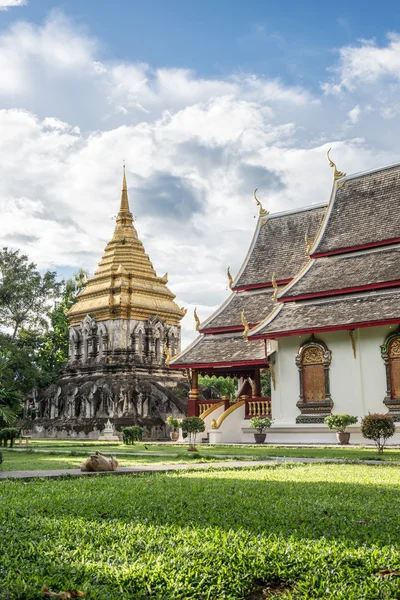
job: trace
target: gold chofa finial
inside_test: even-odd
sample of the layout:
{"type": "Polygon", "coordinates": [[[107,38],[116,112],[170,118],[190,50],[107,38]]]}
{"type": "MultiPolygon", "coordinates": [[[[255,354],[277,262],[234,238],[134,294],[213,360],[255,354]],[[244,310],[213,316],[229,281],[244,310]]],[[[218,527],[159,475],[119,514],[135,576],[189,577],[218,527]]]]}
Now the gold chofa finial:
{"type": "Polygon", "coordinates": [[[271,278],[273,289],[274,287],[274,292],[272,297],[273,301],[275,301],[277,300],[278,290],[278,286],[276,280],[275,273],[272,274],[272,280],[271,278]]]}
{"type": "Polygon", "coordinates": [[[194,310],[194,317],[196,324],[196,331],[199,331],[200,325],[200,320],[197,314],[197,306],[194,310]]]}
{"type": "Polygon", "coordinates": [[[312,244],[308,236],[308,232],[305,233],[306,252],[306,256],[310,257],[310,252],[312,245],[312,244]]]}
{"type": "Polygon", "coordinates": [[[232,289],[233,283],[233,279],[230,272],[230,268],[229,265],[227,270],[228,282],[229,282],[228,284],[230,289],[232,289]]]}
{"type": "Polygon", "coordinates": [[[269,211],[263,208],[262,204],[261,203],[258,199],[256,195],[256,193],[258,190],[258,188],[257,187],[254,191],[254,198],[256,202],[259,207],[259,216],[262,217],[269,215],[269,211]]]}
{"type": "Polygon", "coordinates": [[[335,163],[331,160],[329,155],[331,150],[331,148],[330,148],[327,153],[327,156],[329,164],[333,169],[334,167],[334,181],[336,181],[344,177],[345,177],[346,173],[342,172],[338,170],[335,163]]]}
{"type": "Polygon", "coordinates": [[[244,329],[243,334],[243,338],[247,339],[248,338],[249,330],[249,325],[245,316],[244,311],[243,309],[241,315],[241,319],[244,329]]]}
{"type": "Polygon", "coordinates": [[[172,358],[167,345],[165,341],[164,346],[164,352],[166,357],[165,364],[168,365],[170,364],[171,358],[172,358]]]}

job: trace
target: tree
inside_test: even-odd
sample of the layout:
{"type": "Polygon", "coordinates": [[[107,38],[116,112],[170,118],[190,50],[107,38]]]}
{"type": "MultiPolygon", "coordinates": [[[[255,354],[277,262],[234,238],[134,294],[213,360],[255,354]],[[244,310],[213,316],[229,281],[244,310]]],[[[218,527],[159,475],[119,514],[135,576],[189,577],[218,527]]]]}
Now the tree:
{"type": "Polygon", "coordinates": [[[205,431],[205,424],[203,420],[199,417],[184,417],[181,423],[182,431],[188,434],[189,442],[189,450],[193,451],[196,450],[195,444],[196,442],[196,438],[197,434],[205,431]]]}
{"type": "Polygon", "coordinates": [[[0,357],[0,424],[10,424],[15,421],[21,408],[20,399],[20,394],[15,389],[10,381],[8,370],[8,366],[4,358],[0,357]]]}
{"type": "Polygon", "coordinates": [[[373,440],[378,448],[378,452],[382,453],[388,439],[394,435],[395,431],[395,425],[392,416],[388,414],[368,414],[362,419],[361,426],[361,430],[362,434],[365,438],[373,440]]]}
{"type": "Polygon", "coordinates": [[[50,302],[59,296],[61,284],[56,281],[56,272],[47,271],[41,276],[34,263],[29,263],[28,258],[25,254],[20,254],[19,250],[14,251],[4,248],[0,252],[0,326],[12,329],[11,338],[15,340],[21,328],[44,330],[47,326],[46,315],[49,309],[50,302]]]}
{"type": "Polygon", "coordinates": [[[199,376],[199,386],[207,388],[213,388],[217,389],[221,397],[226,396],[230,397],[235,395],[237,392],[237,383],[238,381],[236,377],[233,378],[220,376],[218,377],[214,375],[210,376],[206,375],[207,376],[199,376]]]}

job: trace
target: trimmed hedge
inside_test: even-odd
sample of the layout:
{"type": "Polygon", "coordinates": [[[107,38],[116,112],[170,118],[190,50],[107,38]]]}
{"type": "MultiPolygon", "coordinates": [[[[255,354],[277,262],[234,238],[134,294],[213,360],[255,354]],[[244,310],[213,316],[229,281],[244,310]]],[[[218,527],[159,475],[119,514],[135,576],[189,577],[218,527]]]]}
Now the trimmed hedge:
{"type": "Polygon", "coordinates": [[[395,425],[392,417],[388,414],[369,414],[362,419],[361,428],[362,434],[365,438],[373,440],[378,448],[378,452],[382,453],[388,439],[394,435],[395,431],[395,425]]]}
{"type": "Polygon", "coordinates": [[[139,426],[128,426],[130,427],[125,427],[121,429],[123,437],[123,442],[127,445],[133,445],[137,441],[141,441],[143,438],[143,428],[139,426]]]}
{"type": "Polygon", "coordinates": [[[14,444],[14,440],[19,437],[21,431],[17,428],[3,428],[1,429],[0,430],[0,446],[1,446],[7,447],[7,443],[9,440],[11,448],[14,444]]]}

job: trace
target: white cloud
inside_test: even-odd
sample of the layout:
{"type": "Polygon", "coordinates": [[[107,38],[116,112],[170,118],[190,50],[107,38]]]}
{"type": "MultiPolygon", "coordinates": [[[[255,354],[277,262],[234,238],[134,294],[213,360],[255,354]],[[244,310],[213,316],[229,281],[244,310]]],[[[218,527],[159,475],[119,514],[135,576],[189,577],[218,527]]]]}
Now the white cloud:
{"type": "Polygon", "coordinates": [[[8,10],[8,8],[23,6],[27,4],[27,0],[0,0],[0,11],[3,10],[8,10]]]}
{"type": "Polygon", "coordinates": [[[112,217],[118,208],[122,159],[127,161],[130,200],[140,236],[158,273],[169,272],[170,285],[180,304],[190,308],[184,323],[185,342],[194,336],[193,309],[197,304],[200,317],[205,319],[227,295],[226,267],[230,265],[233,274],[238,270],[252,236],[257,211],[251,194],[256,186],[266,208],[275,211],[328,200],[333,176],[324,156],[330,144],[339,168],[351,172],[396,160],[399,126],[393,117],[389,129],[381,126],[399,111],[395,96],[381,86],[359,96],[340,81],[344,53],[337,68],[342,91],[340,102],[329,94],[316,94],[304,88],[254,74],[235,73],[228,77],[204,79],[187,69],[161,69],[142,63],[105,62],[100,53],[100,44],[56,11],[42,26],[18,22],[0,36],[0,184],[1,244],[21,248],[42,268],[57,266],[94,270],[113,229],[112,217]],[[353,137],[348,139],[349,123],[353,137]]]}

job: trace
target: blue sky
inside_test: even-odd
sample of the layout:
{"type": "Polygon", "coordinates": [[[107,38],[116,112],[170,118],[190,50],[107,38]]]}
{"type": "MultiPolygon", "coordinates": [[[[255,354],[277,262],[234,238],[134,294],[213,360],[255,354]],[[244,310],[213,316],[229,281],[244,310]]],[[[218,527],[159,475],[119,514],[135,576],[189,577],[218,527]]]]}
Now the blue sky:
{"type": "Polygon", "coordinates": [[[254,1],[130,0],[94,1],[0,0],[0,244],[25,251],[42,269],[53,268],[65,276],[81,267],[93,273],[111,233],[120,195],[122,161],[126,160],[129,195],[138,233],[159,275],[169,272],[169,286],[189,312],[183,323],[185,343],[194,336],[193,308],[197,305],[200,318],[204,319],[228,296],[226,267],[237,273],[252,237],[257,215],[253,189],[271,213],[329,200],[333,175],[325,157],[329,146],[340,170],[350,173],[400,161],[400,3],[386,0],[379,2],[254,1]]]}
{"type": "Polygon", "coordinates": [[[400,30],[400,3],[395,0],[383,0],[379,2],[360,0],[340,0],[333,3],[316,0],[284,0],[280,1],[264,0],[111,0],[78,0],[59,2],[52,0],[31,0],[27,5],[0,13],[0,24],[6,26],[16,19],[22,18],[39,25],[54,8],[58,8],[101,41],[101,58],[150,63],[162,67],[181,67],[195,69],[199,75],[208,77],[226,75],[238,70],[252,71],[273,77],[279,76],[291,83],[305,83],[315,87],[325,75],[326,67],[335,49],[361,38],[374,38],[380,44],[388,31],[400,30]]]}

